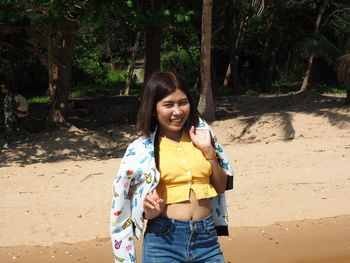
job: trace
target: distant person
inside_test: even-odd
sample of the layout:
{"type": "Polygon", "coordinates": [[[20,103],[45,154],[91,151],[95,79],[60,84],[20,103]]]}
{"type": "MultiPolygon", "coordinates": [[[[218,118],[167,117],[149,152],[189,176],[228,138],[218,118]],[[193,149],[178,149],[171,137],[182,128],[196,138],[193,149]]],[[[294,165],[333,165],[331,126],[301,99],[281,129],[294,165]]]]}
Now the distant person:
{"type": "Polygon", "coordinates": [[[17,115],[18,119],[22,119],[22,120],[28,116],[28,113],[29,105],[26,98],[20,94],[19,93],[15,93],[14,97],[16,102],[16,107],[17,115]]]}
{"type": "Polygon", "coordinates": [[[5,95],[4,101],[3,106],[4,104],[4,109],[5,133],[4,138],[5,144],[1,147],[6,148],[8,148],[11,143],[11,137],[13,132],[14,132],[16,121],[17,114],[16,113],[16,104],[15,99],[13,94],[9,88],[3,84],[1,84],[1,93],[5,95]]]}
{"type": "MultiPolygon", "coordinates": [[[[17,125],[17,104],[14,95],[10,89],[2,83],[1,88],[1,93],[5,95],[4,102],[4,108],[5,132],[4,139],[5,142],[2,148],[8,149],[12,142],[12,138],[13,134],[17,131],[18,126],[17,125]]],[[[19,132],[20,131],[25,134],[25,140],[29,140],[28,139],[27,133],[22,130],[24,129],[19,128],[19,132]]]]}
{"type": "Polygon", "coordinates": [[[144,228],[144,220],[148,220],[143,240],[142,263],[160,263],[201,262],[224,263],[224,258],[219,244],[217,235],[228,235],[228,217],[224,191],[232,188],[232,170],[224,153],[208,124],[201,119],[184,80],[177,74],[170,72],[159,72],[152,75],[147,82],[142,95],[137,124],[137,128],[143,135],[130,144],[124,156],[113,184],[113,198],[110,222],[110,230],[115,262],[122,262],[126,263],[135,262],[135,249],[133,237],[141,238],[144,228]]]}
{"type": "Polygon", "coordinates": [[[25,140],[28,140],[29,138],[29,134],[27,130],[27,120],[29,112],[29,105],[27,99],[22,95],[18,93],[14,93],[14,96],[16,104],[17,124],[17,128],[16,126],[17,131],[21,131],[26,135],[25,140]]]}

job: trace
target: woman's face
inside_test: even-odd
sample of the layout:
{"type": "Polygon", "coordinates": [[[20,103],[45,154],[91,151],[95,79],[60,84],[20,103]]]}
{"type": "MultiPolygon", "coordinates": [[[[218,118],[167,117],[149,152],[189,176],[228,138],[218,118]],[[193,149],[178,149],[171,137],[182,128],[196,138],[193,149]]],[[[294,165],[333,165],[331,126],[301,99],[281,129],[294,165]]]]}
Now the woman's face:
{"type": "Polygon", "coordinates": [[[178,89],[176,89],[175,92],[167,96],[161,100],[157,102],[156,107],[156,111],[157,119],[159,124],[160,134],[167,137],[171,139],[178,138],[179,134],[181,134],[181,130],[188,118],[190,113],[190,105],[187,97],[185,93],[178,89]]]}

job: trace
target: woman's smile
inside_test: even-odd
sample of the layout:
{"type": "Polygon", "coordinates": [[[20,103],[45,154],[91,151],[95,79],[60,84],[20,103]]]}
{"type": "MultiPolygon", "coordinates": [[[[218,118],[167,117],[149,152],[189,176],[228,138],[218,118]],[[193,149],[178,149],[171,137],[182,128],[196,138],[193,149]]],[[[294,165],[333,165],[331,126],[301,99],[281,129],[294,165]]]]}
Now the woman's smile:
{"type": "Polygon", "coordinates": [[[187,120],[190,113],[190,105],[187,97],[185,93],[178,89],[177,88],[175,92],[167,96],[158,102],[156,106],[156,112],[157,118],[159,125],[160,133],[161,135],[170,138],[168,139],[176,140],[180,138],[181,130],[187,120]]]}

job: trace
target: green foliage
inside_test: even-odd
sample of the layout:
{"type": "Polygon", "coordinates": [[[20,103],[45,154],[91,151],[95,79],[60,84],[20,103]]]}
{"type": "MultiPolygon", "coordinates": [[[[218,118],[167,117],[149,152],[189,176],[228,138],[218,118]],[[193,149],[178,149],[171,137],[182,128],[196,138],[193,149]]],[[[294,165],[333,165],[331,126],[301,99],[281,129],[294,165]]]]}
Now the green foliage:
{"type": "Polygon", "coordinates": [[[30,103],[39,103],[46,104],[51,102],[51,100],[49,96],[44,96],[42,97],[36,97],[30,98],[27,100],[29,104],[30,103]]]}
{"type": "Polygon", "coordinates": [[[308,38],[301,42],[302,50],[306,52],[306,54],[310,55],[310,54],[314,53],[324,58],[329,64],[333,64],[336,58],[338,58],[341,54],[340,50],[339,50],[335,44],[330,41],[323,35],[319,33],[317,34],[313,34],[313,36],[309,38],[308,38]]]}
{"type": "Polygon", "coordinates": [[[200,53],[198,48],[194,47],[189,48],[188,53],[182,48],[178,46],[177,50],[168,52],[168,53],[162,55],[161,60],[161,70],[168,71],[173,71],[178,73],[185,78],[187,84],[191,87],[193,86],[198,76],[199,61],[200,57],[200,53]],[[195,64],[193,64],[190,58],[189,53],[190,53],[193,59],[195,64]]]}
{"type": "Polygon", "coordinates": [[[344,93],[346,92],[346,88],[342,87],[343,86],[331,85],[322,85],[320,86],[311,86],[309,90],[314,92],[321,93],[344,93]]]}
{"type": "Polygon", "coordinates": [[[107,78],[108,69],[110,65],[108,62],[104,61],[103,46],[95,34],[98,28],[89,28],[82,31],[79,38],[77,39],[74,52],[73,65],[73,83],[76,85],[86,85],[99,83],[107,78]]]}
{"type": "MultiPolygon", "coordinates": [[[[338,85],[328,85],[322,84],[324,85],[312,85],[307,89],[310,91],[321,94],[326,93],[345,93],[347,89],[343,87],[338,85]]],[[[274,92],[283,94],[284,93],[296,92],[299,91],[300,87],[300,82],[288,82],[282,83],[282,82],[278,84],[276,83],[273,84],[273,88],[272,88],[274,92]]],[[[253,87],[245,92],[245,94],[250,95],[256,95],[260,93],[261,89],[259,85],[254,85],[253,87]]]]}
{"type": "Polygon", "coordinates": [[[114,8],[113,13],[124,21],[128,24],[138,29],[157,28],[162,25],[166,25],[174,23],[176,21],[182,23],[189,22],[194,12],[190,9],[186,7],[188,6],[180,1],[156,1],[122,0],[120,1],[114,1],[113,6],[114,8]]]}
{"type": "MultiPolygon", "coordinates": [[[[125,89],[126,69],[130,60],[135,31],[142,31],[137,59],[141,60],[144,56],[145,43],[143,37],[144,31],[154,27],[162,27],[163,35],[161,69],[175,71],[183,76],[191,88],[199,75],[201,8],[201,1],[182,1],[96,0],[42,0],[20,1],[0,0],[0,25],[18,26],[31,28],[36,32],[42,32],[43,41],[29,41],[23,33],[9,34],[0,33],[0,41],[12,43],[13,47],[1,46],[0,57],[0,77],[8,82],[14,82],[18,79],[25,81],[27,90],[39,90],[43,94],[47,84],[47,73],[36,57],[24,50],[24,45],[31,44],[45,56],[46,50],[46,25],[51,22],[55,29],[59,29],[62,17],[78,20],[80,29],[77,36],[74,50],[72,96],[91,96],[105,94],[119,94],[125,89]],[[41,11],[44,7],[48,12],[46,17],[41,11]],[[39,12],[29,12],[30,8],[39,10],[39,12]],[[160,7],[155,6],[156,2],[161,3],[160,7]]],[[[350,35],[350,11],[347,0],[331,1],[320,27],[321,33],[317,35],[312,34],[319,7],[322,1],[308,0],[293,1],[283,0],[275,0],[265,1],[265,9],[261,15],[252,15],[256,10],[251,6],[251,1],[238,0],[214,1],[213,18],[213,39],[212,53],[219,86],[222,84],[232,48],[228,39],[229,34],[237,35],[243,17],[249,17],[236,53],[239,60],[239,72],[245,61],[250,60],[252,67],[252,89],[248,91],[253,94],[260,91],[259,81],[264,68],[270,65],[272,51],[277,54],[274,69],[274,87],[289,90],[297,89],[306,68],[308,54],[316,52],[317,56],[312,69],[312,83],[327,83],[327,87],[335,83],[333,68],[328,64],[334,62],[339,54],[344,54],[344,46],[350,35]],[[228,3],[233,3],[233,15],[228,22],[228,3]]],[[[131,94],[137,93],[140,87],[133,82],[131,94]]],[[[328,90],[338,92],[336,87],[328,90]]],[[[314,86],[319,89],[324,86],[314,86]]]]}
{"type": "MultiPolygon", "coordinates": [[[[69,95],[71,97],[98,96],[105,95],[122,95],[124,91],[126,83],[127,74],[127,70],[117,70],[119,71],[109,72],[106,74],[106,78],[100,81],[93,84],[79,84],[73,87],[72,87],[71,91],[69,95]]],[[[129,93],[132,95],[138,94],[140,88],[140,84],[133,83],[132,88],[129,93]]]]}
{"type": "Polygon", "coordinates": [[[118,70],[120,71],[109,72],[108,75],[108,81],[112,83],[118,83],[122,84],[126,82],[127,76],[127,71],[125,70],[118,70]]]}
{"type": "Polygon", "coordinates": [[[79,85],[72,88],[72,90],[69,95],[71,97],[88,97],[104,95],[114,95],[119,94],[118,92],[118,88],[116,85],[115,87],[107,86],[101,84],[98,84],[94,85],[79,85]]]}

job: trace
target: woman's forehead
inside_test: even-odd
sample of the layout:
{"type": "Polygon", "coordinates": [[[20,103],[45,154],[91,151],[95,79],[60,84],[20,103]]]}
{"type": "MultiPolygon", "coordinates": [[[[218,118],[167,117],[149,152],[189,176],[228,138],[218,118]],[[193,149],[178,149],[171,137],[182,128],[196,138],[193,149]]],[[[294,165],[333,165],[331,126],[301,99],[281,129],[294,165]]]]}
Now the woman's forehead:
{"type": "Polygon", "coordinates": [[[176,89],[174,92],[168,95],[161,100],[159,101],[174,101],[179,100],[188,99],[187,95],[182,91],[180,89],[176,89]]]}

